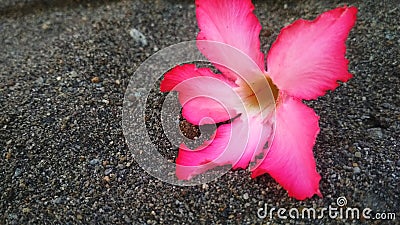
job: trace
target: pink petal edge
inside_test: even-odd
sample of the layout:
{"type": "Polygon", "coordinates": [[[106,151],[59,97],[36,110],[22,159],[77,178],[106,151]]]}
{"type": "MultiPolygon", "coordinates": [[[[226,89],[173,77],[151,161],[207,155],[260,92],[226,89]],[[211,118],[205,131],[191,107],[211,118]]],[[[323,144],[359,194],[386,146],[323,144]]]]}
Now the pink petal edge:
{"type": "Polygon", "coordinates": [[[240,108],[241,102],[238,95],[235,99],[235,91],[231,88],[236,86],[233,82],[220,75],[214,73],[208,68],[198,68],[193,64],[186,64],[184,65],[175,67],[166,73],[160,85],[160,89],[162,92],[175,91],[179,92],[179,98],[180,102],[183,107],[182,114],[190,123],[197,125],[201,125],[206,121],[214,121],[214,123],[224,122],[237,115],[237,113],[233,106],[240,108]],[[211,118],[208,120],[203,120],[206,118],[211,118]]]}
{"type": "Polygon", "coordinates": [[[176,174],[179,179],[190,179],[194,176],[205,172],[216,167],[230,164],[233,165],[233,169],[243,168],[241,169],[246,169],[250,161],[254,159],[254,152],[259,152],[263,148],[268,136],[270,132],[270,129],[262,124],[256,117],[248,121],[243,120],[239,117],[229,124],[225,124],[218,127],[213,137],[195,150],[191,150],[183,144],[181,144],[176,162],[176,174]],[[249,131],[252,131],[251,136],[249,131]]]}
{"type": "Polygon", "coordinates": [[[196,15],[200,31],[197,37],[197,44],[200,51],[225,75],[234,80],[238,73],[241,76],[251,76],[253,70],[265,71],[264,55],[260,50],[260,44],[259,35],[261,26],[257,18],[253,13],[254,7],[251,0],[196,0],[196,15]],[[232,73],[233,70],[237,74],[232,73]],[[217,43],[223,43],[223,45],[217,43]]]}
{"type": "Polygon", "coordinates": [[[289,196],[294,197],[299,200],[303,200],[316,194],[322,196],[319,190],[320,175],[317,173],[315,160],[313,154],[313,147],[315,143],[316,137],[319,132],[318,122],[319,118],[312,109],[303,104],[300,100],[295,99],[291,97],[285,97],[277,107],[275,132],[267,154],[261,163],[257,167],[252,170],[252,178],[256,177],[265,173],[269,173],[282,187],[288,191],[289,196]]]}
{"type": "Polygon", "coordinates": [[[292,24],[282,29],[277,39],[273,44],[268,54],[267,59],[268,72],[273,81],[279,89],[295,97],[308,100],[324,95],[327,90],[334,90],[338,85],[337,80],[345,82],[353,76],[348,71],[348,61],[345,57],[346,49],[346,40],[350,31],[354,25],[356,20],[357,8],[347,6],[328,11],[322,14],[312,21],[299,19],[292,24]]]}

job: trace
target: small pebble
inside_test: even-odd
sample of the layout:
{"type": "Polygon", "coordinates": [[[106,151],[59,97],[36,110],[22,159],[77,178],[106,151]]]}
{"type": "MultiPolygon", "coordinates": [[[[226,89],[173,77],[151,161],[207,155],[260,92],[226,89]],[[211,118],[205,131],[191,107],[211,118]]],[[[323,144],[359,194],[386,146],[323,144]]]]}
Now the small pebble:
{"type": "Polygon", "coordinates": [[[47,21],[41,25],[41,28],[44,30],[46,30],[50,28],[50,21],[47,21]]]}
{"type": "Polygon", "coordinates": [[[22,171],[20,168],[16,168],[14,172],[14,177],[19,177],[17,176],[21,175],[22,171]]]}
{"type": "Polygon", "coordinates": [[[27,208],[23,208],[22,211],[24,213],[28,213],[32,210],[31,209],[26,207],[27,208]]]}
{"type": "Polygon", "coordinates": [[[361,152],[356,152],[354,153],[355,157],[360,158],[361,158],[361,152]]]}
{"type": "Polygon", "coordinates": [[[107,183],[110,182],[110,177],[109,176],[105,176],[104,175],[103,180],[107,182],[107,183]]]}
{"type": "Polygon", "coordinates": [[[35,82],[37,85],[41,85],[45,82],[44,81],[43,77],[40,77],[36,79],[35,82]]]}
{"type": "Polygon", "coordinates": [[[96,76],[94,77],[92,77],[91,80],[92,83],[99,83],[100,82],[100,78],[96,76]]]}
{"type": "Polygon", "coordinates": [[[346,165],[344,165],[343,168],[344,169],[348,171],[351,171],[352,169],[353,168],[346,165]]]}
{"type": "Polygon", "coordinates": [[[75,78],[78,77],[78,73],[75,71],[71,71],[69,74],[69,75],[71,78],[75,78]]]}
{"type": "Polygon", "coordinates": [[[62,203],[62,198],[60,197],[56,197],[58,198],[55,198],[52,202],[56,204],[58,204],[62,203]]]}
{"type": "Polygon", "coordinates": [[[98,159],[92,159],[92,161],[91,159],[89,163],[92,165],[99,164],[100,162],[100,160],[98,159]]]}
{"type": "Polygon", "coordinates": [[[355,174],[359,174],[361,171],[362,170],[358,167],[354,167],[353,170],[353,171],[355,174]]]}
{"type": "Polygon", "coordinates": [[[368,131],[371,137],[379,139],[383,137],[382,129],[380,128],[372,128],[368,129],[368,131]]]}
{"type": "Polygon", "coordinates": [[[134,28],[130,29],[129,32],[130,35],[136,42],[137,43],[143,46],[146,46],[147,44],[147,40],[144,34],[141,33],[141,32],[134,28]]]}
{"type": "Polygon", "coordinates": [[[112,171],[112,168],[107,168],[109,169],[106,169],[104,173],[105,175],[109,175],[112,171]]]}
{"type": "Polygon", "coordinates": [[[247,200],[248,198],[249,200],[249,195],[250,194],[246,193],[243,195],[243,199],[247,200]]]}

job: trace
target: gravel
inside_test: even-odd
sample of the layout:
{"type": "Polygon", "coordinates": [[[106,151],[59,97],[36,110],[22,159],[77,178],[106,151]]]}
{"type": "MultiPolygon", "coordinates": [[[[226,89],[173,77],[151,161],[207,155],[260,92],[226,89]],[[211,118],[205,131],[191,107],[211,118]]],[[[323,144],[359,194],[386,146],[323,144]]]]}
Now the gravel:
{"type": "MultiPolygon", "coordinates": [[[[386,1],[359,0],[348,3],[359,8],[359,18],[349,37],[347,55],[354,78],[331,93],[307,103],[314,108],[320,117],[321,130],[314,149],[318,170],[322,177],[320,186],[324,197],[298,201],[288,197],[286,192],[268,174],[253,180],[247,170],[230,171],[222,177],[205,185],[186,187],[173,186],[153,178],[138,166],[126,144],[121,128],[122,106],[125,89],[136,68],[148,57],[158,50],[183,41],[194,40],[198,31],[195,18],[195,7],[192,1],[176,1],[158,0],[154,1],[24,0],[0,0],[0,175],[0,224],[152,224],[167,223],[190,224],[295,224],[336,224],[398,224],[399,217],[394,221],[360,219],[356,220],[324,217],[317,220],[278,218],[277,214],[263,219],[256,214],[260,208],[321,208],[335,205],[338,197],[347,197],[347,207],[370,208],[375,212],[394,212],[400,217],[399,185],[400,179],[400,92],[400,66],[399,59],[400,27],[398,21],[400,9],[398,0],[386,1]]],[[[262,24],[261,41],[263,51],[267,52],[281,28],[299,18],[312,19],[322,12],[336,7],[344,2],[308,0],[301,1],[256,1],[256,13],[262,24]]],[[[168,155],[176,155],[176,151],[163,142],[158,145],[168,155]]]]}

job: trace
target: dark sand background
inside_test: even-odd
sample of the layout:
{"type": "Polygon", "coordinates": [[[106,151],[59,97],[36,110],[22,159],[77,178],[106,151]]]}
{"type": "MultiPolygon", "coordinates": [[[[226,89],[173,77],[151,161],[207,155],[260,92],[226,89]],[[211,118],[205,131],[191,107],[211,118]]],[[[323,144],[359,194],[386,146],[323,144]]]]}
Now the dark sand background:
{"type": "MultiPolygon", "coordinates": [[[[320,117],[321,130],[314,149],[318,170],[322,177],[320,185],[324,198],[315,197],[305,201],[292,200],[277,183],[267,175],[251,180],[248,170],[231,171],[219,179],[205,185],[190,187],[173,186],[153,178],[138,166],[124,140],[121,125],[122,107],[125,89],[136,68],[148,57],[160,49],[183,41],[194,40],[198,31],[195,18],[195,8],[192,1],[159,0],[155,1],[19,0],[0,0],[0,224],[179,224],[361,224],[399,224],[400,214],[399,184],[400,180],[400,92],[400,50],[400,4],[399,0],[385,1],[361,0],[346,2],[359,8],[358,21],[349,38],[347,56],[350,61],[349,69],[355,77],[334,91],[310,103],[320,117]],[[396,212],[396,221],[348,220],[332,219],[327,216],[318,220],[279,219],[275,214],[272,220],[257,218],[257,210],[266,204],[270,207],[296,208],[311,207],[318,209],[336,205],[336,199],[341,196],[347,197],[347,207],[370,208],[375,212],[396,212]],[[148,45],[142,46],[128,34],[132,27],[144,34],[148,45]]],[[[346,3],[339,1],[255,1],[256,13],[262,24],[261,41],[263,52],[267,51],[281,28],[299,18],[314,19],[318,14],[346,3]]]]}

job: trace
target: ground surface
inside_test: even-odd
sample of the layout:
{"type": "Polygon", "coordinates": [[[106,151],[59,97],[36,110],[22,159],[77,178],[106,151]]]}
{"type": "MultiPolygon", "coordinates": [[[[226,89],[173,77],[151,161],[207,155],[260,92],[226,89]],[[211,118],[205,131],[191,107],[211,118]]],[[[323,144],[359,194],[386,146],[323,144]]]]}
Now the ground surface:
{"type": "MultiPolygon", "coordinates": [[[[251,180],[247,170],[233,171],[206,185],[190,187],[177,187],[162,182],[145,173],[135,162],[124,140],[121,125],[122,106],[125,89],[136,68],[149,56],[158,50],[182,41],[195,39],[197,31],[194,4],[190,1],[122,1],[0,0],[0,7],[0,195],[0,224],[74,224],[78,223],[107,224],[154,224],[158,223],[201,224],[221,223],[244,224],[265,223],[368,224],[400,224],[400,158],[399,154],[400,144],[400,54],[399,50],[400,38],[400,4],[398,0],[386,1],[361,0],[347,3],[359,7],[359,19],[348,40],[348,57],[354,78],[333,92],[310,103],[320,116],[321,131],[314,149],[318,170],[322,176],[321,187],[324,198],[315,197],[301,202],[288,197],[285,191],[267,175],[251,180]],[[321,208],[336,205],[336,199],[341,196],[347,197],[347,207],[370,208],[375,212],[396,212],[396,221],[350,220],[333,219],[326,216],[318,221],[279,219],[275,213],[272,219],[256,217],[258,209],[265,206],[301,209],[305,207],[321,208]],[[141,46],[128,33],[134,27],[145,35],[148,45],[141,46]]],[[[326,3],[309,0],[300,4],[296,1],[276,1],[256,2],[256,13],[264,27],[261,33],[262,47],[265,53],[281,28],[300,17],[310,19],[322,12],[343,4],[337,1],[326,3]]]]}

